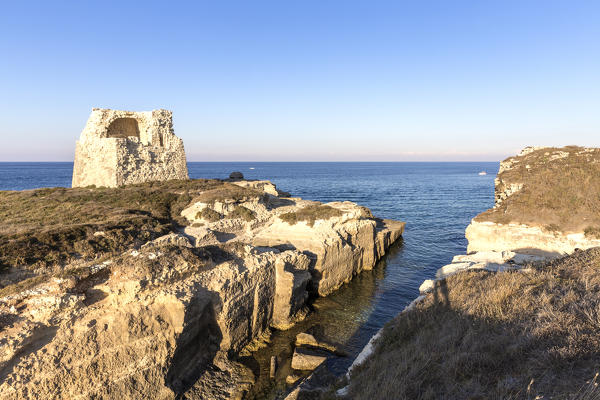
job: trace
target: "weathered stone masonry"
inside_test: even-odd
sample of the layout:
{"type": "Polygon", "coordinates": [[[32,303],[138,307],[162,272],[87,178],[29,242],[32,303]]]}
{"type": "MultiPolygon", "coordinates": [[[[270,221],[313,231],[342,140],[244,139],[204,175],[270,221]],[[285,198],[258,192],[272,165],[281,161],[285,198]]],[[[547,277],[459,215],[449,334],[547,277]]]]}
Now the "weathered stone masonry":
{"type": "Polygon", "coordinates": [[[116,187],[124,185],[149,181],[161,181],[173,179],[188,179],[188,174],[183,141],[173,133],[172,112],[164,109],[142,112],[136,112],[94,108],[76,145],[72,187],[82,187],[91,185],[109,187],[116,187]]]}

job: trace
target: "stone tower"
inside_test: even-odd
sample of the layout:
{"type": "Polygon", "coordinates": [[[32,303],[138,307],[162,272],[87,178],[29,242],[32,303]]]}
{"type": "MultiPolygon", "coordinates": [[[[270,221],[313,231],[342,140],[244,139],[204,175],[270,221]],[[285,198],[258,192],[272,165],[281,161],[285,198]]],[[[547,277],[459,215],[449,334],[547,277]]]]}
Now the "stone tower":
{"type": "Polygon", "coordinates": [[[76,144],[75,158],[72,183],[72,187],[83,187],[91,185],[107,187],[116,187],[128,184],[175,179],[189,179],[183,143],[173,132],[172,119],[172,112],[164,109],[142,112],[134,112],[94,108],[76,144]]]}

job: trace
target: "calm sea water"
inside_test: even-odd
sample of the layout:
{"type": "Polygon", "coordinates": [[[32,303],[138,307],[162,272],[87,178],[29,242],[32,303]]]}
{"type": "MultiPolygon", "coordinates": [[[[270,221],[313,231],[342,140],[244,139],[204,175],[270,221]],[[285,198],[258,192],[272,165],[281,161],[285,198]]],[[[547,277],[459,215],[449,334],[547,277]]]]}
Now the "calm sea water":
{"type": "MultiPolygon", "coordinates": [[[[342,373],[371,336],[418,295],[418,288],[422,281],[433,276],[439,267],[449,262],[455,254],[465,253],[467,243],[463,233],[471,218],[493,205],[493,182],[499,163],[230,163],[223,163],[188,163],[191,178],[225,178],[233,171],[240,171],[249,179],[269,179],[281,189],[303,198],[325,202],[349,200],[369,207],[377,217],[402,220],[407,223],[403,241],[395,246],[373,271],[367,271],[329,297],[317,299],[314,304],[314,311],[306,320],[288,331],[275,333],[271,345],[243,361],[259,376],[258,383],[249,398],[272,398],[285,389],[284,379],[289,371],[289,357],[294,347],[290,344],[299,331],[312,331],[330,340],[343,344],[350,356],[329,360],[329,368],[336,373],[342,373]],[[275,381],[268,380],[270,355],[277,355],[284,361],[275,381]],[[489,175],[479,176],[479,171],[486,171],[489,175]]],[[[57,186],[70,187],[72,163],[0,163],[0,190],[17,190],[57,186]]]]}

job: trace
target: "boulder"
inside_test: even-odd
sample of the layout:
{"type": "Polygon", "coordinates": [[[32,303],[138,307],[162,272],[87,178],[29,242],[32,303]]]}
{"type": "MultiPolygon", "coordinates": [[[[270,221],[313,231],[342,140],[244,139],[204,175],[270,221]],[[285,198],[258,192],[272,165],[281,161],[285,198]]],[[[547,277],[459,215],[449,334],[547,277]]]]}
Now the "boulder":
{"type": "Polygon", "coordinates": [[[433,290],[435,286],[435,281],[430,279],[428,279],[424,281],[419,288],[420,295],[421,294],[427,293],[433,290]]]}
{"type": "Polygon", "coordinates": [[[286,378],[286,383],[291,385],[298,381],[301,377],[301,376],[294,374],[290,375],[289,374],[286,378]]]}
{"type": "Polygon", "coordinates": [[[292,359],[292,368],[298,370],[313,370],[323,363],[327,358],[323,353],[316,351],[304,348],[295,348],[292,359]]]}
{"type": "Polygon", "coordinates": [[[238,171],[233,171],[229,176],[230,179],[236,180],[240,180],[244,179],[243,173],[242,173],[238,171]]]}
{"type": "Polygon", "coordinates": [[[322,341],[317,340],[313,335],[306,333],[300,333],[296,336],[296,340],[295,342],[296,346],[304,346],[302,345],[318,348],[329,351],[333,353],[340,353],[337,348],[333,345],[322,341]]]}

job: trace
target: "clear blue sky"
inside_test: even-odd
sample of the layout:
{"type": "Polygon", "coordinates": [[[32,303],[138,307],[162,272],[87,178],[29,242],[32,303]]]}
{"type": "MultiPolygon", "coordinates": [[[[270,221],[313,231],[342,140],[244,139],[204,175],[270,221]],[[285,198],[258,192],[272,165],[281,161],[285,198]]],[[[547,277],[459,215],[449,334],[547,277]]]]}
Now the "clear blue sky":
{"type": "Polygon", "coordinates": [[[183,137],[189,161],[238,160],[306,161],[317,160],[499,160],[527,145],[600,145],[600,2],[596,1],[334,1],[111,2],[4,1],[0,15],[0,160],[72,160],[75,144],[92,107],[138,110],[173,109],[176,135],[183,137]]]}

